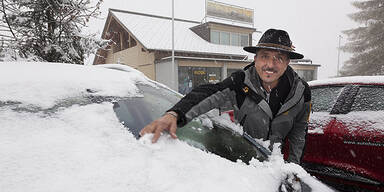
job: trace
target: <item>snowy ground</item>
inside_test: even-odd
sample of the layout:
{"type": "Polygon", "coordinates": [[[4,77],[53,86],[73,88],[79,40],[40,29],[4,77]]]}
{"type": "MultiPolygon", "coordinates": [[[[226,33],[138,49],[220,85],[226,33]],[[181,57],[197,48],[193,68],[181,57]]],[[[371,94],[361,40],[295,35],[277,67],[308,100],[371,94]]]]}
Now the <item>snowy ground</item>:
{"type": "Polygon", "coordinates": [[[308,174],[299,165],[283,163],[282,154],[274,152],[269,162],[251,161],[250,166],[240,162],[233,162],[195,148],[166,136],[161,137],[158,143],[152,145],[149,134],[137,141],[118,121],[110,103],[83,105],[74,105],[57,109],[54,113],[34,112],[13,110],[11,106],[4,105],[6,101],[21,102],[24,107],[38,107],[45,109],[55,105],[58,101],[71,95],[82,95],[87,87],[98,91],[94,94],[131,96],[137,94],[137,89],[134,83],[138,81],[150,83],[138,72],[124,72],[92,66],[87,67],[74,65],[30,63],[26,64],[14,63],[8,64],[0,63],[0,182],[0,192],[35,192],[50,191],[103,192],[144,191],[148,192],[193,191],[253,191],[275,191],[287,173],[294,173],[316,191],[332,191],[308,174]]]}

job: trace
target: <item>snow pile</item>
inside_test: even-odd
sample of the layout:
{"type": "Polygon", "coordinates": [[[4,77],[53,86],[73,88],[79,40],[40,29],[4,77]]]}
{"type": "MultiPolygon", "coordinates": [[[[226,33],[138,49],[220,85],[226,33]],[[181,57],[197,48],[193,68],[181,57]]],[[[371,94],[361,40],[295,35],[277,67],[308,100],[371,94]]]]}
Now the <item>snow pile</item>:
{"type": "Polygon", "coordinates": [[[232,122],[228,113],[222,113],[220,114],[218,109],[214,109],[204,114],[199,116],[200,119],[203,125],[209,127],[213,128],[213,123],[210,121],[212,120],[216,122],[214,123],[223,127],[231,129],[231,131],[240,135],[244,134],[243,133],[243,128],[240,124],[236,124],[232,122]]]}
{"type": "Polygon", "coordinates": [[[20,192],[26,189],[30,192],[51,191],[101,191],[154,191],[158,192],[183,191],[275,191],[288,173],[295,173],[304,181],[312,182],[315,190],[322,191],[327,188],[310,177],[300,166],[284,163],[281,154],[277,153],[271,157],[271,161],[262,163],[255,160],[249,165],[240,162],[234,163],[220,157],[192,147],[181,141],[172,139],[168,136],[162,136],[157,144],[151,144],[150,135],[144,137],[138,141],[120,124],[115,116],[110,103],[83,106],[75,106],[59,111],[54,116],[46,118],[42,114],[20,113],[5,109],[0,110],[1,127],[0,132],[0,185],[3,192],[20,192]]]}

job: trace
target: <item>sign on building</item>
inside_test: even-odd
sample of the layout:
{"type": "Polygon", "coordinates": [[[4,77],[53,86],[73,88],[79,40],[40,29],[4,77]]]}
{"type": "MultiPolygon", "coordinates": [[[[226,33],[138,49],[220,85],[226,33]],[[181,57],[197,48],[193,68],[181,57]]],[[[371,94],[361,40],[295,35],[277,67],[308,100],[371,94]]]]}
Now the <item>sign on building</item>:
{"type": "Polygon", "coordinates": [[[206,16],[209,17],[217,18],[235,21],[253,24],[254,22],[254,11],[253,9],[245,8],[233,5],[231,5],[211,0],[206,0],[206,16]]]}

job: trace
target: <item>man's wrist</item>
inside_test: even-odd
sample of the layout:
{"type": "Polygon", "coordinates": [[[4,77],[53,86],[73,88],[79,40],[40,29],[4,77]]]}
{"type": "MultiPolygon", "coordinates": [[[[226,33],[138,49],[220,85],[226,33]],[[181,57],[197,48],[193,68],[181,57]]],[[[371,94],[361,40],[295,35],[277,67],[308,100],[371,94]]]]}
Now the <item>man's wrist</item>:
{"type": "Polygon", "coordinates": [[[168,114],[173,116],[177,119],[178,118],[178,114],[174,111],[168,111],[164,114],[168,114]]]}

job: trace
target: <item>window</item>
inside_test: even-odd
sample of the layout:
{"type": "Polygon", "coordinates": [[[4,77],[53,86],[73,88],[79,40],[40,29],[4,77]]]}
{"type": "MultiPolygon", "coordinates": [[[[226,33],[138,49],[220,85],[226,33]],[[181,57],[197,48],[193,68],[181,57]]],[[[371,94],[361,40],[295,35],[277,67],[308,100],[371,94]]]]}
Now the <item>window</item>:
{"type": "Polygon", "coordinates": [[[237,71],[241,69],[232,69],[228,68],[227,71],[227,77],[229,77],[232,73],[237,71]]]}
{"type": "Polygon", "coordinates": [[[375,111],[384,110],[384,87],[361,87],[355,98],[354,102],[352,105],[351,110],[354,111],[375,111]]]}
{"type": "Polygon", "coordinates": [[[220,32],[216,31],[212,31],[211,29],[211,42],[217,44],[221,43],[220,42],[220,32]]]}
{"type": "Polygon", "coordinates": [[[325,87],[311,88],[312,102],[312,107],[313,111],[318,112],[323,111],[330,112],[338,97],[343,87],[341,86],[339,87],[325,87]]]}
{"type": "Polygon", "coordinates": [[[211,30],[210,35],[211,43],[226,45],[239,46],[249,46],[249,35],[247,34],[236,33],[221,31],[211,30]]]}
{"type": "Polygon", "coordinates": [[[314,71],[312,70],[295,70],[297,73],[303,80],[308,81],[314,80],[314,71]]]}
{"type": "Polygon", "coordinates": [[[231,33],[231,45],[236,46],[240,46],[240,35],[237,33],[231,33]]]}
{"type": "Polygon", "coordinates": [[[143,97],[132,97],[127,99],[121,100],[114,104],[113,108],[117,116],[121,122],[124,122],[124,125],[130,128],[130,131],[136,136],[138,136],[139,131],[146,125],[162,115],[164,112],[179,101],[181,97],[178,95],[166,89],[162,88],[153,88],[152,86],[144,85],[137,85],[143,97]]]}
{"type": "Polygon", "coordinates": [[[207,73],[208,84],[209,83],[214,84],[220,82],[221,80],[221,68],[215,67],[210,67],[206,69],[207,73]]]}
{"type": "Polygon", "coordinates": [[[187,94],[188,93],[194,88],[202,84],[212,83],[216,83],[220,81],[221,79],[221,68],[219,67],[192,67],[180,66],[178,70],[179,70],[179,74],[178,75],[179,77],[178,82],[179,80],[179,85],[178,89],[179,93],[183,94],[187,94]]]}
{"type": "Polygon", "coordinates": [[[225,45],[230,45],[230,33],[228,32],[220,32],[220,44],[225,45]]]}
{"type": "Polygon", "coordinates": [[[241,34],[241,43],[240,41],[241,46],[245,47],[243,46],[249,46],[249,38],[248,40],[249,36],[246,34],[241,34]]]}

